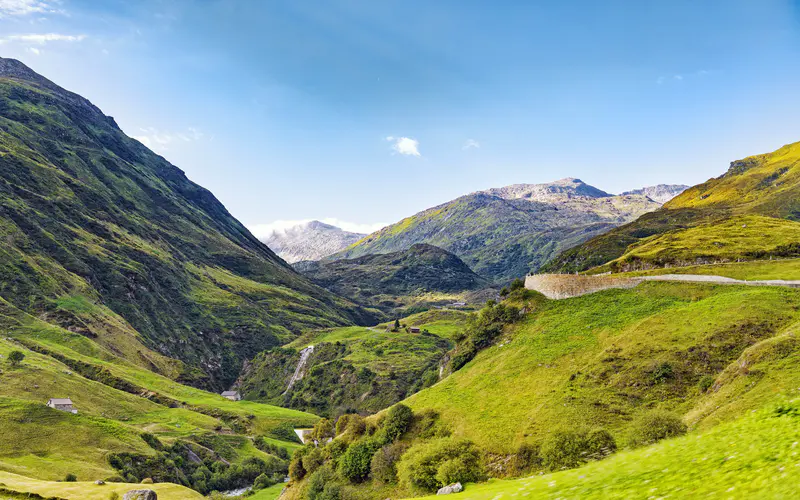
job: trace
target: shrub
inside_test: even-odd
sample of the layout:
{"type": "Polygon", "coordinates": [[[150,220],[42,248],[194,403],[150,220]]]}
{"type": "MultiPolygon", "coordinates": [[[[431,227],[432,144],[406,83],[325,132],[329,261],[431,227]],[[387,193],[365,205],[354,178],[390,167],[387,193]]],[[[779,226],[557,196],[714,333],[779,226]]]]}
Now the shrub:
{"type": "Polygon", "coordinates": [[[318,448],[314,448],[309,452],[305,454],[302,458],[302,465],[307,474],[312,474],[323,465],[325,457],[324,456],[322,450],[318,448]]]}
{"type": "Polygon", "coordinates": [[[479,451],[471,441],[464,440],[441,439],[413,446],[402,458],[397,467],[400,480],[404,486],[428,491],[433,491],[440,487],[453,482],[473,482],[481,480],[484,476],[479,451]]]}
{"type": "Polygon", "coordinates": [[[64,480],[66,482],[75,482],[77,481],[77,477],[76,475],[72,473],[67,473],[64,480]]]}
{"type": "Polygon", "coordinates": [[[337,438],[327,445],[324,450],[326,457],[336,463],[340,457],[342,457],[346,451],[348,447],[347,443],[341,439],[337,438]]]}
{"type": "Polygon", "coordinates": [[[609,432],[604,429],[597,429],[590,431],[586,437],[587,458],[591,460],[600,460],[616,452],[617,450],[617,445],[615,439],[609,432]]]}
{"type": "Polygon", "coordinates": [[[9,363],[13,366],[18,366],[24,359],[26,355],[22,352],[17,350],[13,350],[8,355],[8,359],[9,363]]]}
{"type": "Polygon", "coordinates": [[[413,411],[407,406],[403,404],[397,404],[389,409],[386,419],[383,423],[383,427],[386,433],[386,438],[391,442],[395,441],[401,437],[409,428],[413,420],[413,411]]]}
{"type": "Polygon", "coordinates": [[[335,437],[335,434],[333,422],[329,419],[323,418],[317,422],[312,431],[311,436],[312,438],[321,444],[325,443],[329,438],[335,437]]]}
{"type": "Polygon", "coordinates": [[[265,472],[256,478],[253,485],[253,490],[257,491],[272,486],[277,483],[269,476],[265,472]]]}
{"type": "Polygon", "coordinates": [[[336,423],[336,435],[341,435],[346,433],[354,437],[360,436],[364,434],[366,430],[366,424],[364,418],[357,414],[346,414],[341,416],[340,416],[336,423]]]}
{"type": "Polygon", "coordinates": [[[120,497],[119,493],[115,492],[111,492],[109,495],[108,500],[119,500],[120,498],[120,497]]]}
{"type": "Polygon", "coordinates": [[[393,443],[383,447],[374,454],[371,461],[370,468],[372,478],[379,483],[386,484],[391,484],[397,481],[397,463],[406,449],[405,445],[401,443],[393,443]]]}
{"type": "Polygon", "coordinates": [[[542,462],[540,452],[541,444],[522,443],[519,447],[514,457],[513,465],[516,472],[519,473],[523,473],[531,470],[535,467],[541,466],[542,462]]]}
{"type": "Polygon", "coordinates": [[[306,471],[303,465],[302,461],[304,454],[304,449],[299,449],[294,455],[290,463],[289,468],[289,476],[291,480],[296,481],[302,480],[306,475],[306,471]]]}
{"type": "Polygon", "coordinates": [[[650,445],[663,439],[680,436],[687,432],[687,426],[678,415],[662,410],[654,410],[643,415],[636,420],[633,425],[630,437],[630,444],[634,447],[650,445]]]}
{"type": "Polygon", "coordinates": [[[579,466],[586,462],[587,450],[587,446],[585,435],[580,432],[573,430],[558,430],[549,435],[544,441],[541,447],[541,454],[543,465],[550,470],[556,470],[574,468],[579,466]]]}
{"type": "Polygon", "coordinates": [[[652,376],[655,383],[662,383],[673,378],[674,376],[674,370],[671,364],[667,362],[663,362],[658,366],[655,369],[652,376]]]}
{"type": "Polygon", "coordinates": [[[341,496],[339,485],[336,482],[336,474],[328,467],[323,467],[310,476],[305,492],[305,498],[309,500],[339,500],[341,496]]]}
{"type": "Polygon", "coordinates": [[[708,391],[713,385],[715,381],[715,377],[709,375],[705,375],[698,381],[698,388],[700,393],[704,393],[708,391]]]}
{"type": "Polygon", "coordinates": [[[339,466],[341,476],[352,482],[360,482],[367,478],[370,472],[370,466],[373,455],[377,448],[376,442],[372,439],[359,441],[349,446],[347,450],[341,458],[339,466]]]}
{"type": "Polygon", "coordinates": [[[591,460],[599,460],[615,452],[617,448],[616,442],[611,434],[603,429],[597,429],[590,432],[573,430],[558,430],[551,434],[543,443],[540,450],[542,465],[551,471],[578,467],[591,460]]]}
{"type": "Polygon", "coordinates": [[[154,482],[155,481],[151,478],[146,478],[141,481],[141,484],[153,484],[154,482]]]}

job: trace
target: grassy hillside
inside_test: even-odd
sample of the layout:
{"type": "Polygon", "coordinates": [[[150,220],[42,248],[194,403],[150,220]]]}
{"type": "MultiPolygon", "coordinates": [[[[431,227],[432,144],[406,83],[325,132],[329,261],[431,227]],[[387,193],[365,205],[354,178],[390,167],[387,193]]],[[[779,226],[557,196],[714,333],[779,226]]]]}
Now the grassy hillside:
{"type": "Polygon", "coordinates": [[[631,270],[640,267],[695,263],[700,264],[719,259],[754,258],[758,256],[795,256],[797,250],[792,244],[798,244],[797,236],[792,236],[795,226],[785,221],[798,221],[800,213],[800,142],[782,147],[774,152],[732,162],[728,171],[723,175],[687,190],[666,204],[658,211],[644,215],[635,221],[612,230],[566,251],[543,267],[543,271],[568,272],[583,271],[615,260],[621,270],[631,270]],[[740,230],[747,220],[737,218],[746,216],[762,216],[758,219],[750,219],[749,231],[740,230]],[[703,238],[705,242],[698,240],[701,226],[710,233],[703,238]],[[764,232],[759,236],[755,232],[756,228],[764,232]],[[743,221],[738,226],[731,221],[743,221]],[[779,221],[769,221],[764,218],[773,218],[779,221]],[[758,236],[754,238],[742,233],[758,236]]]}
{"type": "Polygon", "coordinates": [[[284,343],[303,328],[346,325],[373,317],[301,277],[247,231],[210,192],[188,180],[183,172],[123,133],[113,121],[85,99],[58,87],[15,60],[0,59],[0,260],[0,297],[11,306],[92,338],[139,365],[202,386],[221,389],[234,380],[244,360],[267,348],[284,343]],[[165,356],[188,364],[170,362],[165,356]]]}
{"type": "Polygon", "coordinates": [[[451,298],[451,302],[463,292],[483,289],[489,285],[488,281],[474,273],[467,265],[451,253],[428,244],[416,244],[406,250],[384,254],[366,255],[358,258],[329,261],[308,262],[296,266],[302,273],[324,288],[360,303],[380,308],[396,316],[404,307],[410,304],[419,307],[429,298],[441,303],[446,298],[451,298]]]}
{"type": "Polygon", "coordinates": [[[674,268],[664,268],[624,273],[620,276],[643,276],[665,274],[690,274],[723,276],[743,280],[800,280],[800,259],[778,259],[774,260],[763,260],[725,263],[706,265],[689,266],[674,268]]]}
{"type": "Polygon", "coordinates": [[[371,254],[397,252],[418,243],[425,243],[442,248],[458,256],[476,273],[498,283],[510,281],[538,268],[561,251],[657,208],[658,204],[643,196],[610,196],[577,180],[569,179],[551,184],[526,187],[553,189],[552,193],[542,196],[538,193],[507,193],[504,189],[470,194],[416,214],[370,235],[329,259],[353,258],[371,254]]]}
{"type": "Polygon", "coordinates": [[[502,338],[448,378],[408,399],[414,410],[434,409],[452,426],[455,435],[469,438],[490,451],[508,453],[524,442],[536,442],[567,421],[573,426],[602,427],[623,439],[633,418],[650,408],[664,408],[686,416],[691,424],[702,427],[740,415],[746,409],[759,407],[769,395],[800,383],[800,373],[793,368],[797,356],[789,330],[800,318],[800,290],[760,287],[721,287],[665,283],[645,283],[632,290],[614,290],[562,301],[533,300],[528,306],[532,312],[502,338]]]}
{"type": "MultiPolygon", "coordinates": [[[[756,413],[704,432],[670,440],[645,448],[622,453],[577,469],[512,481],[496,481],[479,485],[468,485],[465,492],[454,497],[466,500],[485,500],[509,497],[544,498],[603,498],[616,499],[639,498],[749,498],[780,499],[794,497],[800,477],[797,462],[797,444],[800,439],[800,404],[796,400],[766,407],[756,413]]],[[[440,498],[432,496],[425,499],[440,498]]]]}
{"type": "Polygon", "coordinates": [[[313,412],[319,415],[333,417],[346,413],[367,414],[377,412],[436,382],[439,377],[439,367],[446,353],[454,344],[448,339],[463,325],[467,313],[459,311],[429,311],[401,320],[401,329],[392,332],[393,323],[370,328],[348,327],[310,332],[283,347],[262,353],[251,362],[239,383],[246,398],[313,412]],[[294,385],[291,391],[284,393],[300,359],[300,350],[312,344],[314,349],[303,371],[303,378],[294,385]],[[410,333],[405,327],[417,326],[422,333],[410,333]]]}

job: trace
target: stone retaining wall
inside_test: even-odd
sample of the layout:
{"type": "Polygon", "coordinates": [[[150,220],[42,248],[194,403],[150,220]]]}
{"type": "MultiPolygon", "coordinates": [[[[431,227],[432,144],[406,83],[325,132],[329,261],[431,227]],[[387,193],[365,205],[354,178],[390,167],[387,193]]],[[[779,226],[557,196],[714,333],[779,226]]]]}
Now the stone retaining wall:
{"type": "Polygon", "coordinates": [[[541,293],[551,299],[562,299],[574,297],[614,288],[632,288],[638,285],[643,279],[635,278],[616,277],[605,275],[595,276],[564,274],[540,274],[526,276],[525,287],[541,293]]]}

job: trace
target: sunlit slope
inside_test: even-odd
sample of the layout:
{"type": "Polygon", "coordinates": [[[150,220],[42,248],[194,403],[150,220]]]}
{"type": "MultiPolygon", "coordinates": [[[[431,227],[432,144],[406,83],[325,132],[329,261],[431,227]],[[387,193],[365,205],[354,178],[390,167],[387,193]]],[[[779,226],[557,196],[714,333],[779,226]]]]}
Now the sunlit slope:
{"type": "Polygon", "coordinates": [[[786,243],[799,243],[793,234],[791,239],[785,231],[796,232],[795,226],[781,222],[769,223],[763,218],[747,231],[742,231],[742,224],[732,225],[730,221],[742,216],[759,216],[787,221],[800,220],[800,142],[782,147],[774,152],[733,162],[725,174],[689,189],[669,202],[660,210],[644,215],[635,221],[615,229],[568,250],[543,267],[544,271],[570,272],[586,270],[616,260],[622,264],[621,269],[650,265],[679,264],[692,260],[702,263],[717,256],[722,252],[708,252],[708,246],[694,246],[698,241],[694,233],[681,233],[702,226],[713,232],[718,246],[725,246],[727,242],[757,228],[763,231],[762,237],[754,240],[741,240],[726,248],[725,258],[753,258],[754,254],[764,254],[778,256],[796,256],[798,250],[786,243]],[[685,244],[678,255],[665,254],[651,259],[631,256],[626,262],[627,253],[633,251],[635,245],[650,244],[651,249],[667,242],[657,237],[669,234],[666,240],[674,238],[682,239],[685,244]]]}
{"type": "Polygon", "coordinates": [[[800,291],[786,288],[693,285],[668,283],[645,283],[632,290],[613,290],[561,301],[538,300],[531,305],[533,312],[502,339],[451,376],[406,400],[416,410],[434,408],[451,424],[456,435],[469,437],[485,448],[499,452],[509,452],[522,442],[537,442],[560,426],[605,427],[624,444],[632,418],[656,406],[687,416],[690,424],[703,427],[712,422],[727,420],[757,407],[776,392],[800,384],[799,356],[792,335],[783,336],[800,318],[800,291]],[[741,371],[741,356],[752,356],[745,369],[741,371]],[[704,392],[701,381],[711,381],[711,388],[704,392]]]}
{"type": "Polygon", "coordinates": [[[752,415],[719,426],[698,435],[692,434],[660,443],[646,448],[620,453],[609,458],[577,469],[512,481],[494,481],[487,484],[469,485],[457,498],[467,500],[485,500],[503,498],[591,498],[618,499],[641,498],[740,498],[781,499],[795,497],[800,479],[800,469],[797,465],[798,445],[800,441],[800,404],[796,401],[768,406],[752,415]]]}
{"type": "Polygon", "coordinates": [[[93,338],[137,364],[150,368],[148,360],[161,372],[204,387],[224,388],[234,380],[243,361],[265,348],[283,344],[303,328],[348,325],[365,318],[356,306],[314,285],[294,271],[251,234],[210,192],[190,181],[182,171],[122,132],[114,121],[82,97],[62,89],[15,60],[0,58],[0,297],[17,308],[93,338]],[[171,363],[162,356],[183,360],[187,365],[171,363]]]}
{"type": "MultiPolygon", "coordinates": [[[[108,500],[113,492],[117,493],[120,499],[128,491],[145,488],[156,491],[159,500],[200,500],[205,497],[196,492],[181,486],[167,483],[144,485],[139,484],[109,483],[102,485],[97,485],[92,482],[53,482],[37,480],[0,471],[0,482],[4,485],[0,487],[12,491],[36,494],[46,498],[55,497],[70,500],[108,500]]],[[[4,498],[0,492],[0,499],[4,498]]]]}
{"type": "Polygon", "coordinates": [[[80,480],[104,479],[117,473],[108,463],[108,454],[123,452],[151,455],[155,453],[139,435],[145,431],[169,442],[176,439],[194,440],[198,436],[220,434],[235,450],[231,461],[264,454],[253,447],[250,437],[265,437],[274,444],[289,448],[296,446],[279,440],[291,427],[312,425],[318,417],[297,411],[250,402],[233,402],[214,394],[190,387],[149,371],[118,357],[108,349],[81,335],[65,330],[24,314],[18,314],[6,324],[0,347],[0,469],[45,479],[61,479],[68,473],[76,474],[80,480]],[[75,415],[47,408],[45,404],[50,397],[70,397],[79,413],[75,415]],[[18,367],[6,362],[12,349],[25,353],[25,359],[18,367]]]}

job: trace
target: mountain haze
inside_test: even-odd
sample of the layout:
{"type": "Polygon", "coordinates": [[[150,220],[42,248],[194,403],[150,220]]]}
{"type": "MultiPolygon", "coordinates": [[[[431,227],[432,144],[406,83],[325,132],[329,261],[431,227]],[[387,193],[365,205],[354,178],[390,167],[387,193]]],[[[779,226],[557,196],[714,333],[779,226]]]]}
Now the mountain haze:
{"type": "Polygon", "coordinates": [[[662,204],[666,203],[690,187],[686,185],[679,185],[659,184],[659,185],[642,188],[622,193],[624,195],[644,195],[657,202],[662,204]]]}
{"type": "Polygon", "coordinates": [[[209,191],[188,180],[182,171],[122,132],[115,122],[87,100],[61,88],[13,59],[0,59],[0,290],[0,306],[4,311],[0,325],[19,312],[27,313],[96,339],[133,362],[165,373],[174,364],[160,355],[185,361],[180,376],[196,384],[220,387],[234,380],[243,361],[264,349],[291,339],[302,328],[350,324],[368,317],[354,305],[310,283],[253,236],[209,191]]]}
{"type": "Polygon", "coordinates": [[[279,256],[287,262],[291,264],[302,261],[316,261],[335,253],[358,241],[367,235],[345,231],[337,227],[316,220],[297,225],[283,230],[276,230],[262,241],[279,256]]]}

